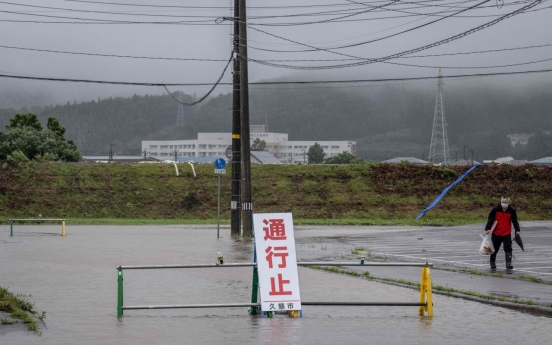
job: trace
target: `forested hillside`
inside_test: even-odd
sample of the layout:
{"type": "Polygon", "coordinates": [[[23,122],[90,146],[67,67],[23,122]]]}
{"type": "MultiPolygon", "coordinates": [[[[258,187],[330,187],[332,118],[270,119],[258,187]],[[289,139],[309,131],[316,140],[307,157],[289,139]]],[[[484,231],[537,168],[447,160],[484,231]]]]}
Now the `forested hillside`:
{"type": "MultiPolygon", "coordinates": [[[[435,101],[436,85],[428,84],[424,86],[411,85],[344,88],[283,86],[273,87],[251,87],[251,124],[263,124],[267,121],[272,132],[288,133],[290,140],[353,140],[357,142],[357,156],[376,161],[398,156],[428,157],[435,101]]],[[[231,132],[231,93],[213,97],[196,107],[185,107],[185,125],[175,126],[178,104],[166,94],[103,99],[80,103],[70,103],[31,109],[0,109],[0,125],[2,129],[16,112],[34,111],[43,123],[49,117],[56,117],[67,130],[66,137],[74,141],[83,155],[107,154],[111,142],[117,154],[139,154],[141,139],[195,139],[198,132],[231,132]]],[[[444,98],[451,154],[451,158],[462,157],[465,144],[468,158],[474,150],[474,159],[480,160],[512,155],[518,159],[533,159],[552,155],[552,136],[541,133],[552,130],[552,100],[546,87],[527,88],[520,91],[475,84],[453,85],[445,85],[444,98]],[[512,148],[506,135],[512,133],[537,133],[524,148],[512,148]]],[[[193,96],[183,95],[183,101],[193,100],[193,96]]]]}

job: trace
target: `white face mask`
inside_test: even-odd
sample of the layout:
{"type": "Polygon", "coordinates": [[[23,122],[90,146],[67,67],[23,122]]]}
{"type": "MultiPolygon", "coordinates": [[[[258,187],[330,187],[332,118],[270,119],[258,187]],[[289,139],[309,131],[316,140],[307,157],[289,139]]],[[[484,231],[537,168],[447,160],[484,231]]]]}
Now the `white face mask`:
{"type": "Polygon", "coordinates": [[[508,204],[506,203],[501,203],[501,206],[504,208],[508,208],[508,204]]]}

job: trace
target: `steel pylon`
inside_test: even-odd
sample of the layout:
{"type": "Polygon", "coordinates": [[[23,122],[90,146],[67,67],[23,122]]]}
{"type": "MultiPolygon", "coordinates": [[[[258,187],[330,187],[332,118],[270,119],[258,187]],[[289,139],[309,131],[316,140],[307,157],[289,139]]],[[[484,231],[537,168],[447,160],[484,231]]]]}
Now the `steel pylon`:
{"type": "Polygon", "coordinates": [[[445,118],[445,114],[443,100],[443,82],[441,69],[439,69],[438,87],[434,117],[432,134],[430,147],[429,162],[435,164],[439,164],[446,165],[450,163],[450,158],[448,141],[447,130],[447,124],[445,118]]]}

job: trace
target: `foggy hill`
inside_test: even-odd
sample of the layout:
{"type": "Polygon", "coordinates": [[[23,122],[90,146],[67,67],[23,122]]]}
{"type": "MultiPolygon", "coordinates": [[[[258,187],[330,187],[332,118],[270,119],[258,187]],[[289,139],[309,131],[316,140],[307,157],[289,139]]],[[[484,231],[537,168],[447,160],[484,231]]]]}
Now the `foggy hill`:
{"type": "MultiPolygon", "coordinates": [[[[289,133],[289,140],[357,140],[357,155],[369,160],[380,160],[397,156],[413,156],[427,159],[432,129],[437,82],[431,84],[343,87],[254,86],[250,92],[251,124],[269,124],[271,132],[289,133]]],[[[36,112],[43,123],[50,116],[59,118],[61,124],[67,128],[66,137],[73,140],[84,155],[107,154],[111,142],[117,154],[140,154],[140,140],[151,139],[195,139],[198,132],[231,132],[232,94],[223,94],[206,100],[201,106],[185,107],[185,124],[176,126],[177,104],[167,95],[151,95],[100,99],[92,101],[18,110],[36,112]]],[[[475,159],[482,160],[513,154],[517,158],[533,159],[552,154],[549,136],[538,135],[525,149],[512,149],[505,134],[514,133],[540,133],[544,130],[552,130],[552,99],[546,92],[549,87],[536,86],[519,90],[478,83],[456,84],[445,85],[444,100],[452,159],[463,156],[464,144],[470,153],[474,150],[475,159]]],[[[0,128],[4,127],[17,110],[3,109],[0,113],[0,128]]],[[[193,100],[194,96],[184,95],[183,101],[193,100]]]]}

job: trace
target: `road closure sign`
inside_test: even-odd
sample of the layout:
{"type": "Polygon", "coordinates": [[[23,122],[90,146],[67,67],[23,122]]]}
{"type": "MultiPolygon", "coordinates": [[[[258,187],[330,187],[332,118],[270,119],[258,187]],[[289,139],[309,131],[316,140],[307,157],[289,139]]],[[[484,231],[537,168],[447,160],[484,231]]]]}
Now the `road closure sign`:
{"type": "Polygon", "coordinates": [[[255,239],[255,248],[257,255],[257,263],[259,278],[261,305],[262,311],[282,311],[301,310],[301,305],[294,236],[293,219],[291,213],[261,213],[253,215],[255,239]]]}

